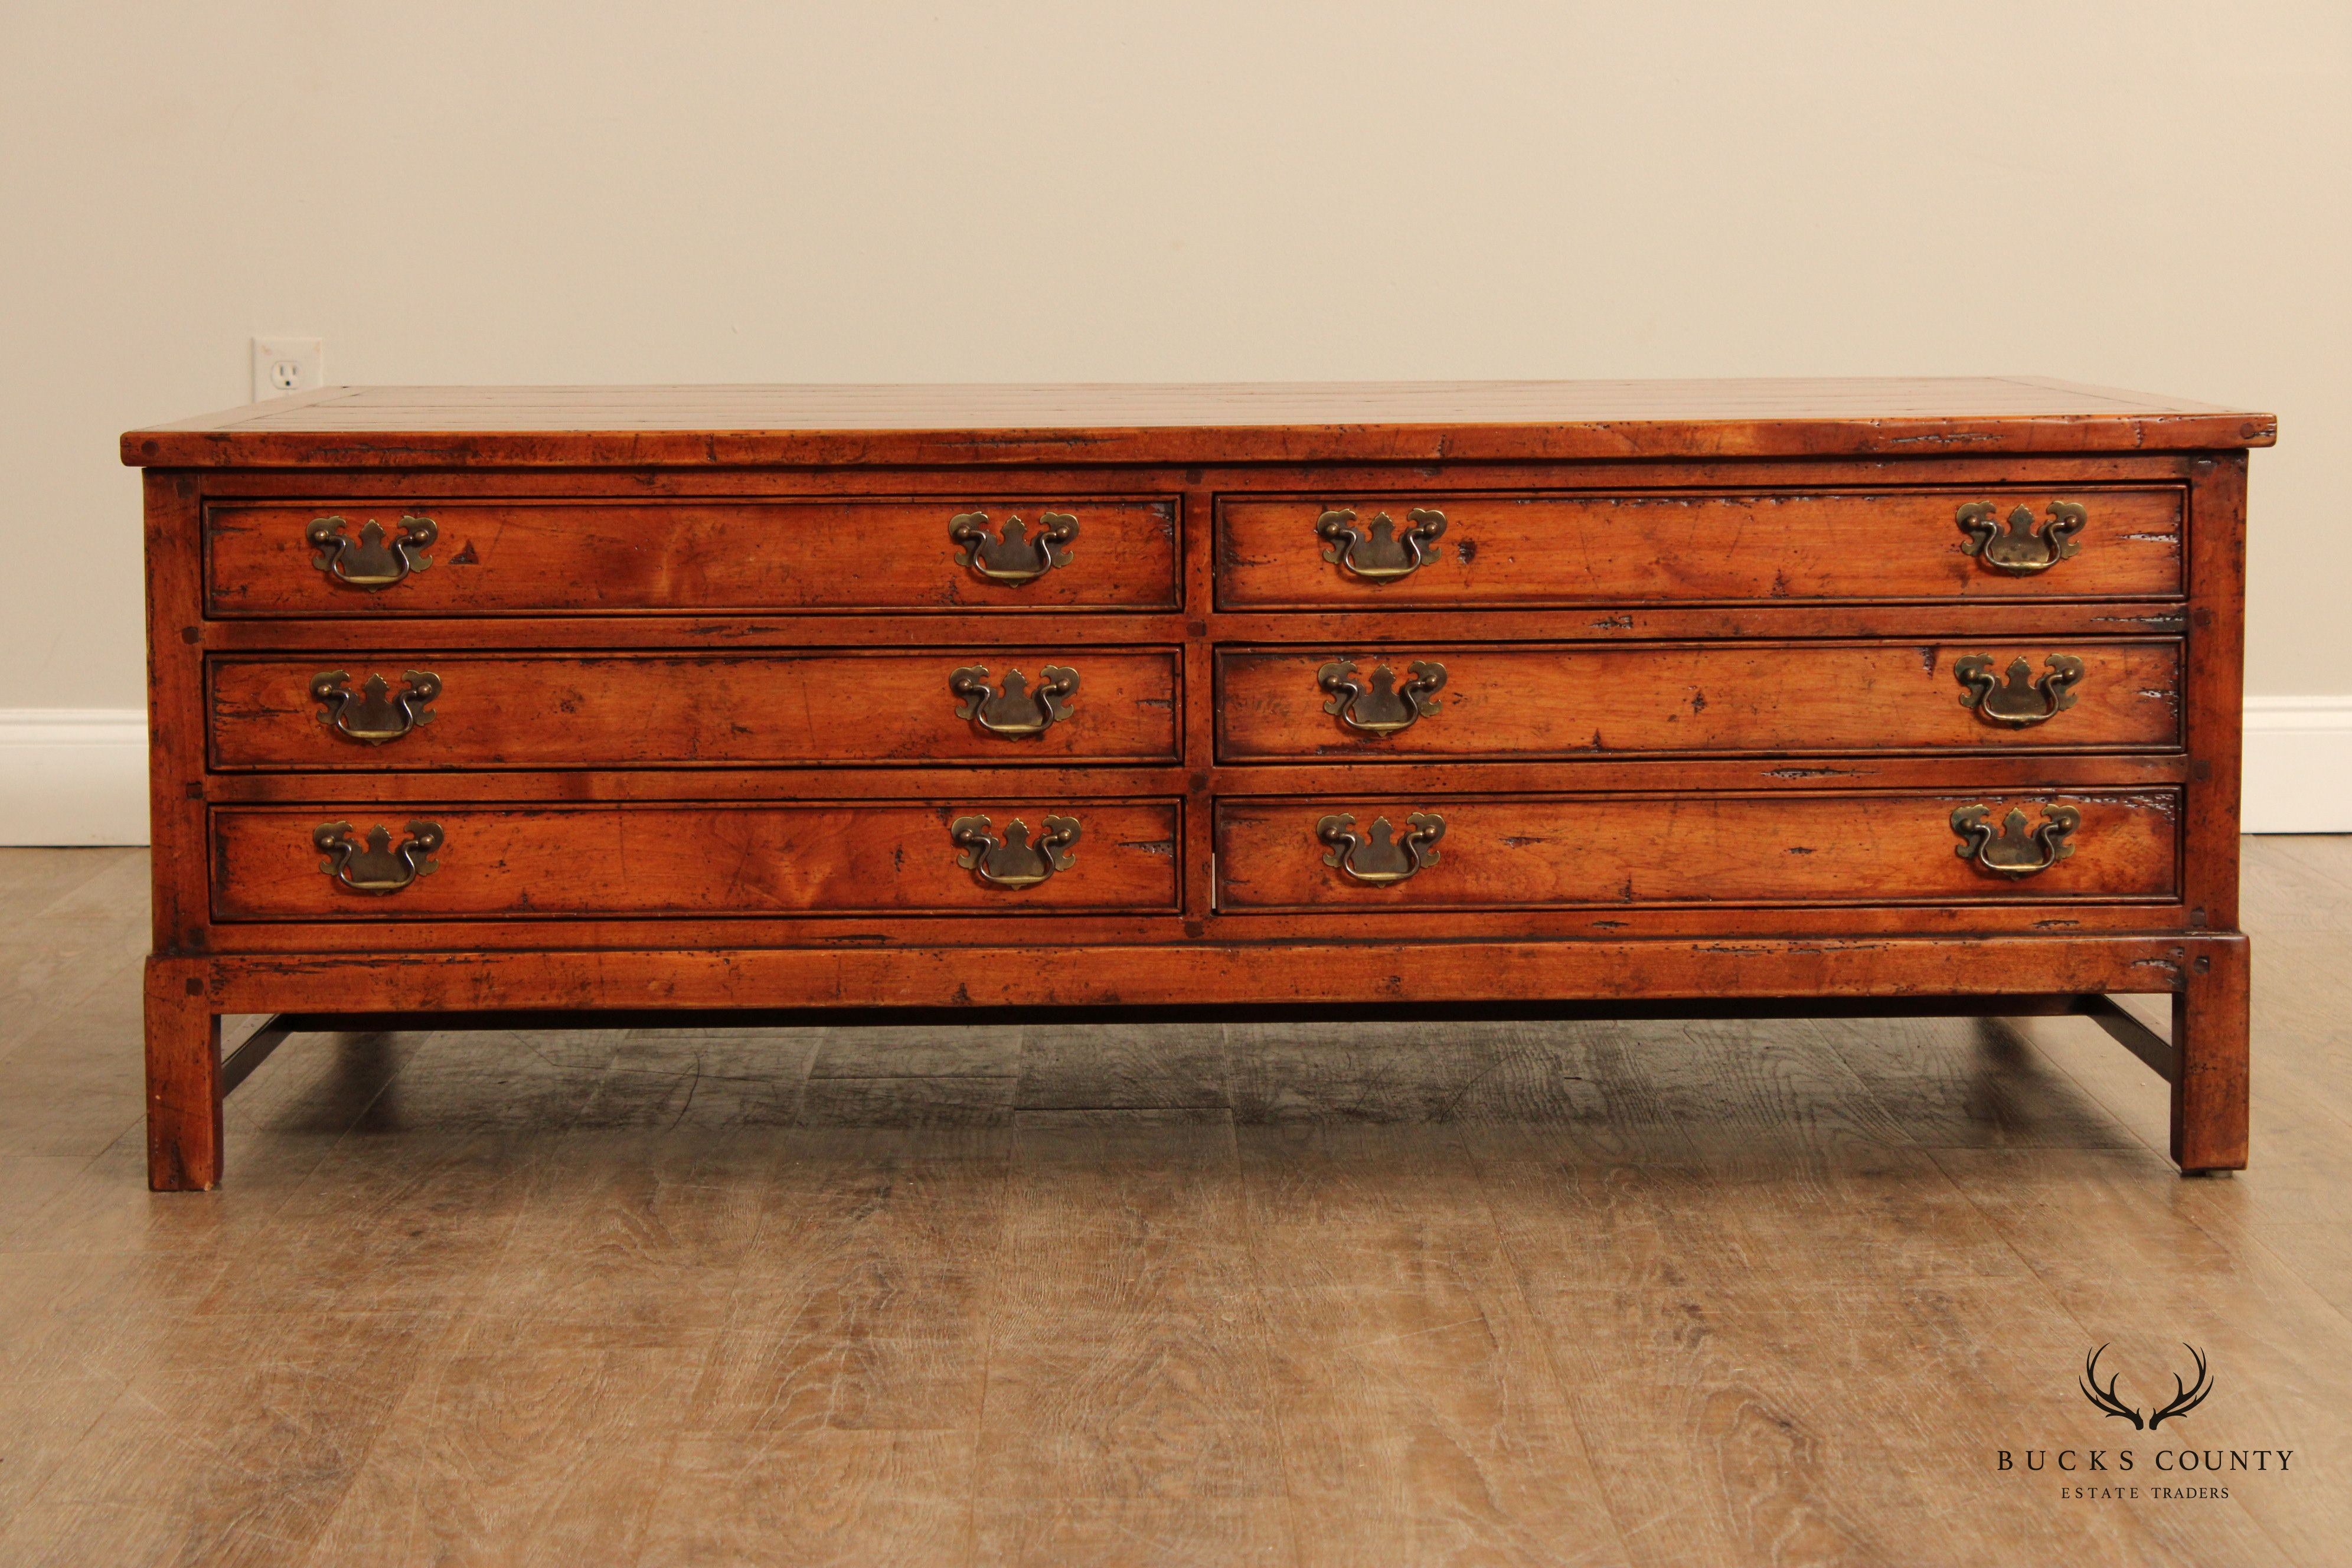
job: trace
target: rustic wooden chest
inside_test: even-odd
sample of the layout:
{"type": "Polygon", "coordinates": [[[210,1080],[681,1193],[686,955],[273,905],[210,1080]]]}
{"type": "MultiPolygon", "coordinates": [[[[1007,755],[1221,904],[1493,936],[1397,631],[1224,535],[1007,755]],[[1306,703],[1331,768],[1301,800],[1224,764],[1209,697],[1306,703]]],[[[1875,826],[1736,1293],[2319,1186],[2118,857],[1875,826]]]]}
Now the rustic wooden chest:
{"type": "Polygon", "coordinates": [[[2092,1012],[2173,1081],[2173,1154],[2186,1171],[2245,1163],[2248,947],[2236,921],[2245,449],[2273,441],[2272,417],[2038,379],[1381,385],[338,389],[126,435],[123,459],[146,469],[155,923],[147,993],[152,1180],[159,1189],[212,1186],[222,1173],[220,1016],[904,1007],[1534,1007],[1563,1002],[2092,1012]],[[2135,991],[2173,996],[2168,1040],[2104,1000],[2135,991]]]}

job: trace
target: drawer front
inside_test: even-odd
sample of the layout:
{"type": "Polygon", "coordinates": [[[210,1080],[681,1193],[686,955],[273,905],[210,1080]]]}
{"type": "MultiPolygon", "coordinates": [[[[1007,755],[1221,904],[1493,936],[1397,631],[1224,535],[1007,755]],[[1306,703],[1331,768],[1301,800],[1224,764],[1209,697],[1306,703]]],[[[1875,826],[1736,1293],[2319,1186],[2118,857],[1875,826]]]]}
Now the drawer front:
{"type": "Polygon", "coordinates": [[[1171,910],[1177,903],[1178,809],[1173,802],[1095,803],[1013,799],[951,804],[715,805],[448,809],[394,801],[312,808],[223,808],[212,814],[213,898],[216,919],[379,920],[572,916],[751,916],[1171,910]]]}
{"type": "Polygon", "coordinates": [[[823,649],[703,657],[629,653],[586,656],[388,653],[216,659],[210,668],[209,711],[213,765],[223,768],[387,769],[714,764],[922,765],[952,763],[1171,762],[1177,755],[1177,657],[1175,652],[1023,647],[879,654],[823,649]]]}
{"type": "Polygon", "coordinates": [[[2177,889],[2178,793],[2163,790],[2124,794],[1537,797],[1407,797],[1325,800],[1222,800],[1214,816],[1220,910],[1517,909],[1749,903],[1860,904],[2172,899],[2177,889]]]}
{"type": "Polygon", "coordinates": [[[1218,653],[1218,758],[1230,763],[1316,760],[1402,761],[1429,758],[1568,758],[1630,754],[2177,747],[2180,742],[2180,647],[2178,641],[2071,639],[2042,643],[1740,643],[1557,647],[1391,645],[1339,657],[1323,650],[1233,648],[1218,653]]]}
{"type": "Polygon", "coordinates": [[[1543,497],[1338,495],[1307,500],[1222,499],[1217,508],[1217,598],[1221,608],[1464,607],[1627,603],[2169,596],[2182,592],[2182,491],[2157,488],[2080,492],[2005,490],[1543,497]]]}
{"type": "Polygon", "coordinates": [[[941,611],[1172,608],[1178,601],[1174,500],[897,500],[351,504],[216,503],[207,510],[206,605],[211,616],[446,616],[593,612],[941,611]]]}

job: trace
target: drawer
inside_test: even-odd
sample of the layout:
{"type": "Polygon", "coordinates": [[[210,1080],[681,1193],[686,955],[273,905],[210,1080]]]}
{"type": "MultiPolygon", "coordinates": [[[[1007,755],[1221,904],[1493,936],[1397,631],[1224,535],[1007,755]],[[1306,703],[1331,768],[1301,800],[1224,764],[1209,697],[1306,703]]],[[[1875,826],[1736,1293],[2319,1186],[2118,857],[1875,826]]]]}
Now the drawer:
{"type": "Polygon", "coordinates": [[[218,920],[724,916],[1173,910],[1177,900],[1178,805],[1172,802],[1095,803],[1012,798],[937,805],[907,803],[443,807],[394,800],[307,808],[220,808],[211,815],[213,903],[218,920]]]}
{"type": "Polygon", "coordinates": [[[1178,656],[1172,649],[1105,650],[1026,647],[899,652],[814,649],[711,656],[635,653],[571,655],[394,652],[216,658],[210,667],[208,708],[213,765],[218,768],[394,769],[723,764],[933,765],[943,763],[1169,763],[1177,757],[1178,656]]]}
{"type": "Polygon", "coordinates": [[[1656,493],[1583,496],[1335,495],[1307,499],[1223,498],[1217,505],[1217,597],[1220,608],[1464,607],[1627,603],[2170,596],[2181,593],[2183,492],[2171,487],[2083,491],[2006,490],[1813,491],[1770,494],[1656,493]]]}
{"type": "Polygon", "coordinates": [[[1221,800],[1214,814],[1220,910],[1524,909],[1644,905],[1952,903],[2024,900],[2171,900],[2177,896],[2177,791],[2028,795],[1759,795],[1221,800]]]}
{"type": "Polygon", "coordinates": [[[214,503],[206,513],[206,610],[212,616],[452,616],[593,612],[943,611],[1172,608],[1178,602],[1174,499],[1031,499],[711,500],[638,502],[214,503]]]}
{"type": "Polygon", "coordinates": [[[1748,642],[1555,646],[1388,645],[1345,656],[1324,650],[1237,648],[1218,651],[1218,759],[1231,763],[1342,757],[1359,760],[1573,758],[1635,754],[2178,747],[2180,742],[2181,647],[2176,639],[2072,639],[2041,643],[1748,642]]]}

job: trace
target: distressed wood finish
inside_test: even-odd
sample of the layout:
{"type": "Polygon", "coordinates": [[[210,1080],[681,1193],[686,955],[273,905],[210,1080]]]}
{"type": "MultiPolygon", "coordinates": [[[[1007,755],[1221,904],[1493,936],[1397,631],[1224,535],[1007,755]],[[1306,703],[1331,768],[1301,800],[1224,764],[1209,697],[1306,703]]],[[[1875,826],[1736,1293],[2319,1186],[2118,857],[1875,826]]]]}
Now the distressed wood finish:
{"type": "MultiPolygon", "coordinates": [[[[1034,945],[551,949],[519,965],[512,954],[486,952],[437,953],[431,962],[343,963],[313,994],[332,1013],[875,1006],[877,996],[901,1006],[1176,1007],[1219,996],[1305,1005],[1522,1001],[1570,995],[1600,999],[2007,996],[2179,991],[2197,961],[2245,946],[2245,937],[2056,933],[1972,938],[1587,940],[1430,942],[1416,936],[1275,942],[1129,943],[1087,947],[1081,962],[1055,962],[1034,945]]],[[[316,954],[249,953],[156,962],[173,983],[195,983],[218,1014],[266,1013],[318,972],[316,954]]]]}
{"type": "Polygon", "coordinates": [[[1576,461],[1621,458],[1717,459],[1765,457],[2193,451],[2274,444],[2275,416],[2041,377],[1339,384],[336,388],[125,434],[124,462],[163,468],[291,466],[324,468],[930,464],[1576,461]]]}
{"type": "Polygon", "coordinates": [[[777,763],[932,766],[947,763],[1172,763],[1178,760],[1177,655],[1172,651],[970,645],[925,654],[816,648],[750,655],[511,656],[488,658],[448,649],[332,651],[299,658],[226,658],[213,663],[208,684],[213,764],[222,769],[604,768],[777,763]],[[429,720],[388,742],[362,744],[332,728],[310,689],[319,673],[344,671],[354,692],[375,675],[397,696],[414,669],[438,680],[429,720]],[[950,687],[957,670],[983,668],[993,693],[1016,671],[1034,695],[1050,667],[1075,669],[1079,679],[1066,714],[1035,735],[1005,737],[958,714],[970,704],[950,687]]]}
{"type": "Polygon", "coordinates": [[[1480,1004],[1687,997],[2018,1000],[2150,990],[2177,997],[2174,1152],[2187,1170],[2245,1162],[2246,961],[2235,892],[2246,448],[2275,438],[2271,416],[2054,382],[1968,381],[1149,388],[342,389],[125,436],[147,479],[155,931],[150,988],[151,1178],[162,1188],[218,1180],[219,1015],[626,1008],[1480,1004]],[[985,887],[958,862],[948,823],[969,813],[1040,831],[1048,811],[1081,821],[1076,862],[1026,889],[985,887]],[[1369,886],[1324,863],[1322,816],[1400,818],[1420,808],[1445,816],[1437,860],[1395,886],[1369,886]],[[2015,880],[1961,861],[1951,810],[2078,809],[2071,858],[2015,880]],[[1343,730],[1316,671],[1344,656],[1366,674],[1443,662],[1437,705],[1385,739],[1343,730]],[[1081,677],[1066,717],[1018,740],[981,733],[947,685],[967,665],[1037,682],[1048,662],[1081,677]],[[431,721],[368,745],[321,725],[313,678],[432,675],[431,721]],[[1447,529],[1410,574],[1372,582],[1326,558],[1320,517],[1443,510],[1447,529]],[[436,869],[392,893],[353,892],[321,871],[320,824],[402,838],[410,821],[436,824],[436,869]],[[2004,572],[1968,551],[1961,506],[2084,510],[2074,551],[2041,571],[2004,572]],[[362,588],[321,571],[313,522],[398,529],[403,515],[432,518],[431,565],[362,588]],[[2083,661],[2072,704],[2034,726],[1991,725],[1961,701],[1958,659],[2042,676],[2054,655],[2083,661]],[[1079,519],[1066,554],[1028,582],[991,581],[960,560],[950,520],[982,510],[990,538],[1052,510],[1079,519]]]}
{"type": "Polygon", "coordinates": [[[823,913],[1167,910],[1176,903],[1176,806],[995,797],[934,806],[868,802],[841,805],[589,807],[451,811],[413,800],[365,806],[224,810],[214,814],[215,914],[219,920],[320,919],[394,921],[434,916],[540,918],[586,915],[694,916],[823,913]],[[381,823],[398,845],[410,818],[430,818],[446,836],[433,856],[437,868],[392,893],[354,892],[324,871],[311,832],[320,821],[348,820],[361,836],[381,823]],[[1049,816],[1080,822],[1074,866],[1029,889],[990,888],[961,866],[951,821],[986,816],[1001,837],[1017,819],[1035,844],[1049,816]]]}
{"type": "Polygon", "coordinates": [[[1299,500],[1225,500],[1218,509],[1219,606],[1226,608],[1582,605],[1629,601],[1862,600],[2162,596],[2180,593],[2182,496],[2178,490],[1986,489],[1845,493],[1688,494],[1530,498],[1436,493],[1389,495],[1341,492],[1299,500]],[[2089,520],[2074,538],[2077,553],[2034,575],[2006,575],[1967,552],[1958,510],[1972,502],[1992,503],[2001,521],[2021,507],[2043,522],[2053,501],[2084,505],[2089,520]],[[1317,521],[1332,509],[1354,511],[1360,528],[1384,517],[1399,531],[1415,509],[1441,511],[1446,524],[1418,569],[1395,581],[1367,581],[1328,560],[1317,521]]]}
{"type": "Polygon", "coordinates": [[[1221,802],[1216,817],[1220,907],[1231,910],[1342,907],[1365,910],[1763,903],[2063,902],[2087,899],[2171,900],[2177,889],[2178,800],[2169,791],[2139,795],[1661,796],[1497,800],[1420,795],[1365,799],[1221,802]],[[1972,803],[1990,805],[1996,819],[2014,807],[2038,822],[2046,805],[2080,812],[2070,855],[2045,870],[2012,879],[1958,858],[1951,813],[1972,803]],[[1436,813],[1444,823],[1433,861],[1398,884],[1367,885],[1326,861],[1337,851],[1317,837],[1318,823],[1333,813],[1353,816],[1360,835],[1381,823],[1402,837],[1412,813],[1436,813]]]}
{"type": "Polygon", "coordinates": [[[1175,602],[1175,504],[1166,500],[970,497],[920,501],[839,500],[701,504],[455,504],[425,484],[397,504],[215,504],[206,514],[208,613],[217,616],[456,616],[653,611],[980,611],[1172,608],[1175,602]],[[307,530],[326,516],[341,517],[346,538],[373,523],[393,537],[409,515],[431,520],[437,537],[422,553],[433,563],[383,589],[352,588],[320,568],[307,530]],[[1079,519],[1066,562],[1025,583],[991,581],[962,562],[950,525],[961,514],[984,513],[990,538],[1003,538],[1015,518],[1033,542],[1047,510],[1079,519]]]}
{"type": "Polygon", "coordinates": [[[1605,647],[1381,643],[1344,652],[1231,649],[1219,652],[1218,760],[1230,763],[1349,758],[1353,760],[1572,758],[1689,752],[1865,753],[1906,750],[1989,751],[2177,748],[2182,732],[2179,644],[2080,638],[2032,644],[1990,639],[1958,644],[1724,643],[1605,647]],[[1446,673],[1433,710],[1393,735],[1366,734],[1328,710],[1336,698],[1317,679],[1326,664],[1349,659],[1367,684],[1383,666],[1402,683],[1415,662],[1436,661],[1446,673]],[[2023,728],[1990,721],[1960,700],[1976,689],[1955,679],[1956,660],[1989,657],[1996,678],[2021,657],[2035,678],[2047,678],[2053,652],[2081,660],[2082,679],[2058,691],[2071,705],[2023,728]]]}

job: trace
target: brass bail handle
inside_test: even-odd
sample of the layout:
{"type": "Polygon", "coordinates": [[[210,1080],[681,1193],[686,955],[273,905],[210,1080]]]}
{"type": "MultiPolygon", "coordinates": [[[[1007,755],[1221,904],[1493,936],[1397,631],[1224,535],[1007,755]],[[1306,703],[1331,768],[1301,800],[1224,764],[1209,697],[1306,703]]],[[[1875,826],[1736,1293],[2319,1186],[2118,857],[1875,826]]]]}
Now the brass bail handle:
{"type": "Polygon", "coordinates": [[[1032,582],[1056,567],[1067,565],[1073,554],[1069,547],[1078,533],[1078,519],[1074,513],[1041,511],[1034,538],[1027,533],[1028,525],[1018,515],[1008,517],[998,534],[991,534],[989,513],[977,510],[951,517],[948,535],[959,547],[955,560],[989,582],[1014,586],[1032,582]]]}
{"type": "Polygon", "coordinates": [[[2018,729],[2042,723],[2076,703],[2074,689],[2085,672],[2083,659],[2074,656],[2055,653],[2045,659],[2045,672],[2036,678],[2028,658],[2019,655],[2000,678],[1992,673],[1996,660],[1990,655],[1969,655],[1955,661],[1954,675],[1964,689],[1961,705],[1973,710],[1987,722],[2018,729]]]}
{"type": "Polygon", "coordinates": [[[1058,872],[1071,870],[1082,828],[1076,818],[1059,815],[1043,817],[1043,832],[1034,846],[1028,840],[1029,826],[1020,817],[1009,822],[1001,837],[993,831],[991,818],[983,815],[957,817],[950,825],[950,841],[962,851],[956,859],[958,867],[972,871],[979,882],[991,887],[1015,890],[1036,887],[1058,872]]]}
{"type": "Polygon", "coordinates": [[[1961,504],[1956,519],[1965,536],[1962,551],[1981,560],[1989,568],[2011,575],[2031,575],[2043,572],[2080,551],[2076,536],[2087,524],[2087,508],[2079,502],[2053,501],[2049,504],[2047,519],[2038,522],[2031,507],[2020,504],[2009,515],[2005,529],[1994,521],[1999,509],[1994,502],[1979,501],[1961,504]]]}
{"type": "Polygon", "coordinates": [[[1408,576],[1433,556],[1430,546],[1446,531],[1446,518],[1441,510],[1423,508],[1409,510],[1405,526],[1401,531],[1386,511],[1378,512],[1370,524],[1359,529],[1355,509],[1326,509],[1318,519],[1315,533],[1326,542],[1322,558],[1340,566],[1345,573],[1368,581],[1381,584],[1408,576]]]}
{"type": "Polygon", "coordinates": [[[437,871],[438,862],[429,858],[445,843],[444,830],[437,822],[414,819],[404,825],[404,837],[394,848],[390,830],[379,823],[367,831],[363,843],[353,838],[354,827],[349,821],[319,825],[313,831],[313,846],[324,855],[319,869],[341,885],[355,892],[382,895],[398,892],[421,877],[437,871]]]}
{"type": "Polygon", "coordinates": [[[336,514],[314,520],[306,529],[306,541],[313,551],[312,565],[336,582],[362,590],[378,591],[402,582],[413,573],[423,573],[434,563],[431,557],[422,553],[438,539],[437,522],[428,517],[404,514],[399,521],[399,534],[387,544],[385,529],[372,517],[362,525],[356,537],[346,536],[347,520],[336,514]]]}
{"type": "Polygon", "coordinates": [[[381,745],[401,739],[417,726],[432,722],[436,712],[428,705],[441,694],[442,679],[434,671],[408,670],[402,673],[403,689],[395,695],[382,674],[371,674],[357,691],[352,690],[348,670],[321,671],[311,679],[309,689],[311,700],[320,704],[318,721],[347,739],[365,744],[381,745]]]}
{"type": "Polygon", "coordinates": [[[950,673],[950,692],[962,700],[955,710],[957,717],[971,722],[984,733],[999,738],[1022,739],[1043,735],[1054,723],[1071,718],[1071,699],[1079,688],[1079,674],[1072,668],[1047,665],[1041,669],[1042,682],[1032,690],[1020,668],[1009,669],[1000,687],[992,686],[989,669],[984,666],[963,667],[950,673]]]}
{"type": "Polygon", "coordinates": [[[2080,825],[2080,811],[2069,805],[2044,805],[2041,824],[2030,826],[2025,811],[2013,805],[2004,816],[1997,832],[1991,822],[1992,808],[1980,803],[1958,807],[1951,815],[1950,826],[1959,839],[1955,854],[1981,868],[2007,878],[2021,878],[2045,871],[2075,852],[2072,837],[2080,825]]]}
{"type": "Polygon", "coordinates": [[[1448,681],[1444,665],[1431,659],[1411,662],[1402,683],[1387,663],[1378,663],[1369,678],[1360,677],[1355,660],[1344,658],[1323,664],[1317,673],[1318,688],[1332,695],[1322,710],[1339,718],[1344,727],[1368,736],[1383,737],[1399,733],[1441,707],[1435,696],[1448,681]]]}
{"type": "Polygon", "coordinates": [[[1386,816],[1377,817],[1368,831],[1359,834],[1354,815],[1336,814],[1323,816],[1317,824],[1316,837],[1329,847],[1322,861],[1355,881],[1378,887],[1401,883],[1440,858],[1435,846],[1446,831],[1444,816],[1433,812],[1416,812],[1407,816],[1405,830],[1398,835],[1386,816]]]}

